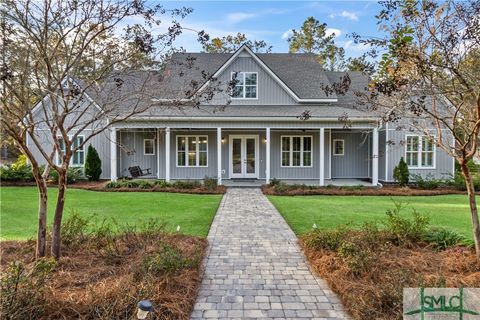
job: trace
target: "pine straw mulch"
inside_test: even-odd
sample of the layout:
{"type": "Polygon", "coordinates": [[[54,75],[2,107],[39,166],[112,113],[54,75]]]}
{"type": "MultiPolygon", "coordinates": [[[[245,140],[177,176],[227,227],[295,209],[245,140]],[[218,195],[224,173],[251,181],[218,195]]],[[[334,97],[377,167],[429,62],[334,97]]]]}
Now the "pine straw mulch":
{"type": "Polygon", "coordinates": [[[438,252],[425,245],[420,245],[410,248],[401,247],[377,248],[382,252],[377,260],[369,267],[368,272],[357,274],[353,273],[350,267],[337,252],[323,249],[317,250],[306,247],[301,239],[306,256],[312,267],[319,275],[327,281],[332,290],[336,292],[353,319],[376,319],[381,320],[402,319],[403,287],[480,287],[480,264],[471,248],[457,247],[438,252]]]}
{"type": "Polygon", "coordinates": [[[347,195],[370,196],[430,196],[437,195],[460,194],[466,194],[466,191],[462,191],[454,188],[442,188],[431,190],[418,189],[413,187],[403,187],[388,185],[381,188],[366,187],[360,188],[354,186],[350,187],[331,187],[305,188],[300,188],[290,189],[283,192],[277,192],[274,187],[267,185],[263,185],[261,189],[265,195],[281,195],[286,196],[309,195],[347,195]]]}
{"type": "MultiPolygon", "coordinates": [[[[156,236],[137,234],[133,234],[120,241],[115,241],[116,248],[109,247],[101,242],[97,243],[93,240],[71,248],[64,248],[62,257],[48,276],[42,291],[37,288],[28,289],[16,295],[21,308],[30,309],[27,319],[130,319],[136,313],[136,304],[143,299],[151,300],[155,309],[156,319],[188,319],[195,301],[201,277],[201,263],[208,242],[204,239],[189,236],[165,234],[156,236]],[[146,272],[144,267],[145,257],[160,252],[163,245],[168,245],[179,249],[183,257],[194,259],[196,264],[183,267],[175,272],[155,273],[146,272]],[[32,306],[31,299],[38,301],[32,306]]],[[[22,261],[28,274],[34,266],[34,242],[7,241],[1,243],[0,258],[1,256],[0,271],[4,279],[10,262],[22,261]]],[[[9,315],[12,319],[20,317],[9,315]]],[[[1,306],[5,306],[4,300],[1,306]]]]}

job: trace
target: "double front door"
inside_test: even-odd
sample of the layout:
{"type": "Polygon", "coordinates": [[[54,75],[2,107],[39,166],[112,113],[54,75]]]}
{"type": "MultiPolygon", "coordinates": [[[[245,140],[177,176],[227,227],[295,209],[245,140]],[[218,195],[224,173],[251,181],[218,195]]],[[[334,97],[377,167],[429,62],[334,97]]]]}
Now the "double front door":
{"type": "Polygon", "coordinates": [[[231,178],[258,178],[258,142],[259,138],[258,135],[230,135],[229,139],[230,145],[230,157],[231,161],[230,166],[230,174],[231,178]]]}

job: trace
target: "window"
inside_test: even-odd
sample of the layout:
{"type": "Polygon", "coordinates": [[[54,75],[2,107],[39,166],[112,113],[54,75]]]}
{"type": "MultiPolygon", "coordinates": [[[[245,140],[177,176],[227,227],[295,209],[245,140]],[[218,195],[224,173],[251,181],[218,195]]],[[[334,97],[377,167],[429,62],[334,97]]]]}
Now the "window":
{"type": "Polygon", "coordinates": [[[405,156],[407,164],[410,168],[434,168],[435,151],[435,147],[431,137],[425,136],[411,135],[406,136],[406,156],[405,156]]]}
{"type": "MultiPolygon", "coordinates": [[[[84,165],[85,155],[84,150],[84,146],[83,146],[77,150],[76,150],[71,159],[71,161],[70,165],[75,166],[82,166],[84,165]]],[[[74,142],[72,148],[76,148],[81,145],[84,141],[84,136],[77,136],[74,142]]],[[[58,139],[62,153],[63,155],[66,151],[65,147],[65,143],[62,137],[58,137],[58,139]]],[[[61,158],[60,154],[57,154],[57,163],[61,165],[61,158]]],[[[71,139],[71,136],[69,136],[69,139],[71,139]]]]}
{"type": "Polygon", "coordinates": [[[281,162],[281,167],[312,167],[312,136],[282,136],[281,139],[281,162]]]}
{"type": "Polygon", "coordinates": [[[207,166],[208,150],[208,140],[207,136],[177,136],[177,166],[182,167],[203,167],[207,166]]]}
{"type": "Polygon", "coordinates": [[[333,142],[333,155],[338,156],[343,156],[345,151],[344,148],[344,140],[342,139],[334,139],[333,142]]]}
{"type": "Polygon", "coordinates": [[[144,155],[154,155],[155,153],[155,146],[154,148],[155,142],[154,144],[154,139],[144,139],[144,155]]]}
{"type": "Polygon", "coordinates": [[[233,89],[232,97],[238,99],[257,99],[257,72],[232,72],[232,80],[236,81],[235,87],[233,89]]]}

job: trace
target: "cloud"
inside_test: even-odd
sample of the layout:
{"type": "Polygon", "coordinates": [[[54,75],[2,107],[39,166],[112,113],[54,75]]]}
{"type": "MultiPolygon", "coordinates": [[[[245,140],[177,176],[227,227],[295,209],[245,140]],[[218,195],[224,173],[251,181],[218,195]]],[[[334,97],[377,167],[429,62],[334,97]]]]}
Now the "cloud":
{"type": "Polygon", "coordinates": [[[324,31],[326,32],[326,36],[331,36],[329,35],[335,34],[335,37],[339,37],[342,33],[342,31],[338,29],[334,28],[328,28],[324,31]]]}
{"type": "Polygon", "coordinates": [[[255,18],[257,15],[253,13],[237,12],[233,12],[235,13],[231,13],[226,16],[226,21],[230,23],[230,24],[234,24],[250,19],[255,18]]]}
{"type": "Polygon", "coordinates": [[[354,43],[354,41],[352,40],[347,40],[349,41],[342,42],[338,42],[337,44],[342,47],[346,50],[358,52],[362,52],[362,53],[370,49],[371,46],[369,44],[361,43],[354,43]]]}
{"type": "Polygon", "coordinates": [[[282,34],[281,39],[285,39],[284,40],[289,38],[289,37],[293,35],[292,29],[290,29],[286,31],[282,34]]]}
{"type": "Polygon", "coordinates": [[[336,17],[340,17],[348,19],[354,21],[358,21],[359,19],[357,14],[353,12],[345,11],[345,10],[340,13],[333,13],[328,16],[332,19],[333,19],[336,17]]]}

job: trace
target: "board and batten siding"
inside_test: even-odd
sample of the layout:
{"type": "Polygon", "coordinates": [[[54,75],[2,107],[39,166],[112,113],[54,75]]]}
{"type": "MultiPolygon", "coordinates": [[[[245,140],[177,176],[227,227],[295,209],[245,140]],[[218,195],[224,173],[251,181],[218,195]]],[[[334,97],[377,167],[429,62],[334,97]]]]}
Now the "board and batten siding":
{"type": "MultiPolygon", "coordinates": [[[[130,175],[128,169],[129,167],[138,166],[143,170],[150,169],[151,175],[144,177],[156,177],[157,173],[157,158],[158,154],[157,145],[157,132],[155,128],[150,130],[146,129],[147,130],[131,130],[127,131],[117,130],[117,177],[126,177],[130,175]],[[154,150],[154,155],[144,155],[144,139],[154,139],[155,143],[154,150]]],[[[164,152],[160,151],[160,158],[162,158],[164,152]]],[[[107,158],[111,158],[109,154],[107,158]]]]}
{"type": "Polygon", "coordinates": [[[332,171],[331,176],[333,179],[338,178],[367,178],[371,177],[371,133],[348,131],[337,131],[333,130],[331,135],[332,147],[332,171]],[[337,139],[344,140],[344,155],[334,155],[333,148],[333,141],[337,139]]]}
{"type": "MultiPolygon", "coordinates": [[[[432,177],[430,178],[440,179],[451,178],[454,173],[454,167],[455,159],[445,152],[442,148],[436,147],[435,150],[435,161],[434,163],[435,167],[431,169],[409,169],[411,175],[420,175],[425,178],[432,177]]],[[[394,181],[393,172],[394,167],[398,165],[398,163],[403,156],[405,160],[406,144],[405,146],[406,135],[414,135],[418,133],[403,130],[389,129],[388,133],[389,139],[392,143],[388,148],[388,174],[387,181],[392,182],[394,181]]],[[[452,140],[451,135],[446,135],[446,139],[452,140]]]]}
{"type": "MultiPolygon", "coordinates": [[[[232,72],[257,72],[257,99],[231,99],[231,105],[292,105],[296,104],[295,100],[252,58],[249,57],[239,57],[219,75],[218,80],[222,83],[227,83],[231,80],[232,72]]],[[[219,93],[208,103],[216,105],[224,105],[228,98],[224,93],[219,93]]]]}

